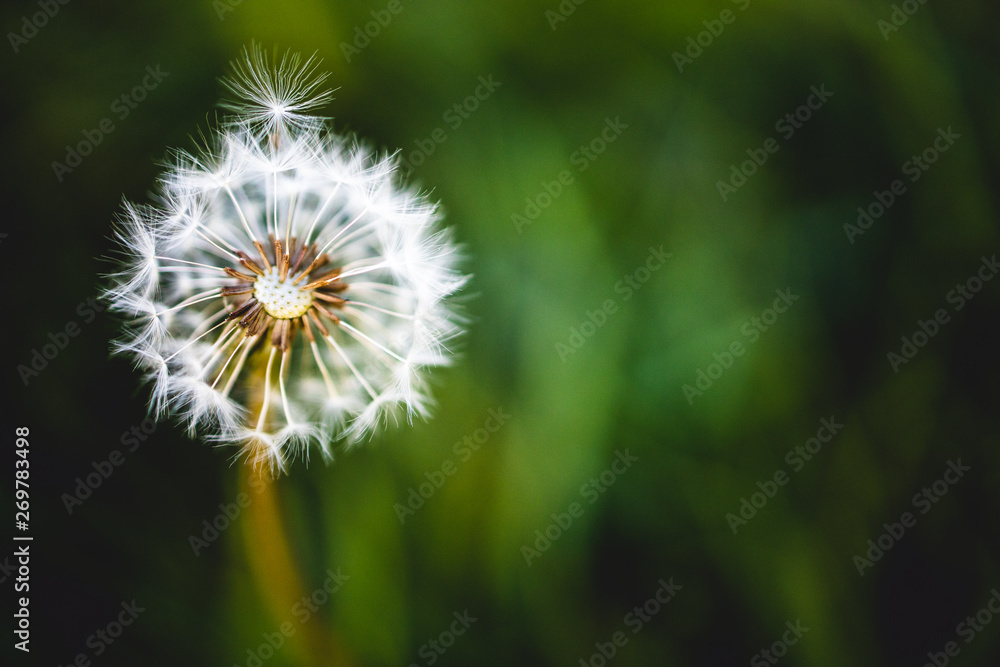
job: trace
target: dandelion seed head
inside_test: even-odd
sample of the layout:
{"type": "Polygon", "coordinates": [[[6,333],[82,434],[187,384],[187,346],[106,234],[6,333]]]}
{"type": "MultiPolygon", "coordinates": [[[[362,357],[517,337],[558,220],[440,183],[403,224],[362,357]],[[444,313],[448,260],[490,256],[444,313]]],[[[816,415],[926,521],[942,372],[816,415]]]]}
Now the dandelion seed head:
{"type": "Polygon", "coordinates": [[[449,232],[441,229],[439,208],[420,192],[400,185],[396,157],[377,154],[352,138],[336,135],[314,111],[331,100],[318,60],[288,53],[274,57],[251,45],[224,82],[233,97],[223,104],[230,114],[204,135],[195,151],[173,151],[156,207],[125,204],[114,233],[123,259],[103,297],[126,320],[123,336],[113,343],[114,352],[130,356],[152,386],[150,409],[158,418],[170,414],[206,441],[239,447],[239,457],[257,467],[284,472],[290,459],[307,459],[313,446],[329,461],[334,443],[357,444],[402,415],[426,417],[434,406],[426,376],[432,368],[450,363],[450,344],[461,332],[464,324],[450,298],[464,286],[460,253],[449,232]]]}

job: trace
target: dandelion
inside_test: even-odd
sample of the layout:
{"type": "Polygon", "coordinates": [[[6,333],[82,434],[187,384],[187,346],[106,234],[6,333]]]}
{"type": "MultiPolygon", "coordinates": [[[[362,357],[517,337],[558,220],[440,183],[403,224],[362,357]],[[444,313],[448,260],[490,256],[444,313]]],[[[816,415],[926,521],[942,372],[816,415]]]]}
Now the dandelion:
{"type": "Polygon", "coordinates": [[[113,344],[116,352],[130,354],[152,386],[150,408],[157,418],[172,414],[212,442],[236,444],[250,462],[281,470],[296,455],[307,459],[313,444],[329,459],[333,441],[356,443],[399,415],[427,417],[432,404],[427,381],[428,368],[449,364],[451,342],[461,331],[462,322],[450,300],[468,278],[458,270],[459,255],[449,230],[440,228],[438,209],[419,193],[398,184],[396,161],[328,131],[326,120],[309,113],[330,99],[316,61],[289,54],[275,60],[251,46],[224,82],[236,98],[224,104],[229,113],[194,152],[176,151],[162,179],[158,205],[143,207],[126,202],[115,232],[124,264],[104,296],[126,318],[125,335],[113,344]]]}

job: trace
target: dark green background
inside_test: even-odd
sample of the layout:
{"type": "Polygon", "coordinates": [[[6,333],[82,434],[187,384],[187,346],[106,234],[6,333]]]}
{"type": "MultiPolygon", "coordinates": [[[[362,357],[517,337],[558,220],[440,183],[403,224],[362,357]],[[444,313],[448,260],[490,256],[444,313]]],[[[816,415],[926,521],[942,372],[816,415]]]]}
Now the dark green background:
{"type": "MultiPolygon", "coordinates": [[[[470,328],[457,366],[434,374],[439,404],[433,421],[398,428],[326,466],[296,464],[275,488],[297,575],[308,593],[338,566],[351,579],[266,665],[333,665],[315,646],[337,640],[359,665],[428,665],[419,648],[465,610],[478,619],[438,665],[578,665],[620,629],[630,638],[611,662],[620,665],[746,665],[797,619],[811,629],[782,659],[784,665],[919,665],[957,639],[959,667],[995,665],[1000,652],[1000,619],[966,645],[955,629],[999,588],[997,329],[1000,283],[991,282],[957,313],[946,295],[998,251],[998,11],[987,1],[928,2],[885,40],[877,25],[894,11],[890,2],[703,2],[585,2],[553,30],[545,15],[558,1],[517,3],[412,0],[348,63],[340,47],[388,3],[246,0],[221,15],[211,1],[66,3],[16,54],[8,41],[39,5],[7,2],[2,9],[2,211],[0,255],[7,389],[2,411],[4,452],[13,449],[13,425],[32,428],[32,653],[9,664],[67,665],[133,597],[146,610],[93,665],[247,665],[247,655],[290,614],[277,600],[284,579],[254,570],[253,555],[274,547],[245,514],[196,558],[187,539],[240,494],[241,465],[164,423],[70,516],[61,500],[145,418],[146,393],[126,359],[107,359],[118,324],[103,314],[87,325],[76,306],[98,292],[120,199],[147,202],[168,147],[191,147],[191,136],[214,115],[228,62],[250,41],[322,56],[337,98],[324,112],[378,148],[411,152],[438,127],[448,135],[412,176],[434,194],[468,251],[470,328]],[[852,560],[957,458],[972,469],[861,578],[852,560]],[[743,332],[786,287],[801,298],[692,405],[681,391],[743,332]],[[403,525],[393,509],[448,458],[459,464],[455,475],[403,525]],[[941,307],[951,318],[913,360],[894,373],[886,357],[941,307]],[[773,136],[780,149],[726,202],[715,184],[773,136]],[[725,518],[780,469],[790,480],[735,536],[725,518]],[[26,387],[16,370],[71,320],[82,330],[26,387]],[[850,243],[843,228],[898,178],[907,190],[869,230],[850,243]],[[107,116],[116,126],[73,172],[57,180],[51,166],[107,116]],[[575,501],[584,513],[529,568],[521,550],[575,501]],[[622,621],[669,577],[684,588],[636,635],[622,621]],[[844,429],[797,473],[784,458],[832,415],[844,429]],[[579,351],[562,360],[555,347],[609,298],[618,308],[579,351]],[[912,184],[902,166],[949,126],[962,137],[912,184]],[[736,19],[680,73],[672,57],[727,8],[736,19]],[[496,407],[512,416],[468,462],[459,463],[452,446],[479,428],[496,407]],[[625,449],[639,460],[591,505],[580,489],[625,449]],[[789,139],[774,124],[823,84],[834,95],[789,139]],[[518,230],[511,219],[566,169],[574,179],[534,222],[518,230]],[[618,116],[629,127],[582,173],[570,157],[618,116]],[[627,301],[614,287],[660,245],[673,256],[627,301]],[[110,107],[157,65],[170,74],[123,120],[110,107]],[[502,85],[455,130],[443,115],[491,75],[502,85]]],[[[5,456],[0,488],[7,508],[14,457],[5,456]]]]}

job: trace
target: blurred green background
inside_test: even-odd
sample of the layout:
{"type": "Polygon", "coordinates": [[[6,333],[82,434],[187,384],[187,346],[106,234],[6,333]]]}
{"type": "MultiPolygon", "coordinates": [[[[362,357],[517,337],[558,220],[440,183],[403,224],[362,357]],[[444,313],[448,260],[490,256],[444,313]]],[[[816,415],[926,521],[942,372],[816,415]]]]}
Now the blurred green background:
{"type": "MultiPolygon", "coordinates": [[[[738,665],[902,665],[922,665],[955,641],[955,666],[996,665],[1000,656],[1000,620],[983,613],[971,638],[963,620],[985,608],[1000,578],[997,330],[1000,282],[985,282],[972,299],[954,296],[998,250],[998,11],[991,2],[605,2],[313,1],[158,0],[139,3],[17,2],[2,6],[3,171],[4,213],[1,242],[8,388],[2,411],[6,444],[18,424],[32,428],[32,654],[10,651],[13,664],[69,665],[81,654],[96,665],[738,665]],[[470,255],[467,309],[473,318],[458,364],[435,374],[438,408],[431,422],[401,426],[326,465],[299,463],[265,493],[226,452],[189,439],[174,424],[144,425],[147,393],[125,359],[107,359],[117,322],[87,306],[110,266],[110,224],[123,198],[147,202],[168,147],[187,147],[216,110],[228,62],[250,41],[320,55],[338,92],[327,110],[337,128],[410,160],[412,181],[433,192],[470,255]],[[26,386],[18,369],[72,321],[81,331],[26,386]],[[949,317],[911,360],[894,369],[888,357],[942,308],[949,317]],[[114,125],[70,173],[53,168],[106,117],[114,125]],[[80,505],[65,499],[116,450],[123,460],[80,505]],[[905,191],[859,236],[849,226],[898,180],[905,191]],[[971,468],[932,503],[917,497],[958,460],[971,468]],[[110,644],[97,637],[131,600],[145,610],[110,644]],[[843,428],[808,461],[795,454],[831,418],[843,428]],[[342,586],[305,618],[301,601],[340,570],[342,586]],[[959,135],[925,172],[913,165],[947,128],[959,135]],[[766,312],[785,289],[799,298],[775,320],[766,312]],[[167,74],[126,109],[151,67],[167,74]],[[916,519],[898,540],[883,533],[907,511],[916,519]],[[856,563],[880,537],[890,548],[869,566],[856,563]],[[229,526],[204,545],[192,546],[212,521],[229,526]],[[492,409],[510,415],[494,433],[484,431],[492,409]],[[654,602],[663,581],[679,586],[668,603],[654,602]],[[620,454],[632,465],[603,475],[620,454]],[[809,628],[799,640],[785,623],[809,628]],[[811,87],[833,93],[821,105],[811,87]],[[479,77],[501,84],[488,95],[479,77]]],[[[5,568],[0,586],[11,600],[13,577],[5,568]]]]}

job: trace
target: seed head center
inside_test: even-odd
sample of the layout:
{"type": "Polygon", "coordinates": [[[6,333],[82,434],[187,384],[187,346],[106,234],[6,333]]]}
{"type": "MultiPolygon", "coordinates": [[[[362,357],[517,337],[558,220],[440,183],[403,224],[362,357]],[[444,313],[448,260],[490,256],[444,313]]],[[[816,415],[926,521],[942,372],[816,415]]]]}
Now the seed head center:
{"type": "Polygon", "coordinates": [[[267,313],[276,319],[295,319],[305,314],[312,305],[312,290],[302,290],[299,285],[292,284],[293,277],[289,275],[286,281],[280,280],[279,272],[277,267],[273,267],[257,278],[254,284],[254,297],[260,302],[267,313]]]}

